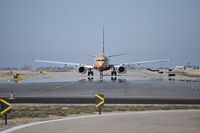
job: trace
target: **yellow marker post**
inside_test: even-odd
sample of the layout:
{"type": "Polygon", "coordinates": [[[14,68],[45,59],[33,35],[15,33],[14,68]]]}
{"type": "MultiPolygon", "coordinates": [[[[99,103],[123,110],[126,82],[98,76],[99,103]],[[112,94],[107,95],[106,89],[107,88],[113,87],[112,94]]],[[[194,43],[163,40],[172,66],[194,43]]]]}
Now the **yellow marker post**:
{"type": "Polygon", "coordinates": [[[7,125],[7,113],[6,112],[10,110],[12,108],[11,105],[11,104],[6,101],[2,99],[0,99],[0,115],[6,114],[5,115],[5,125],[7,125]]]}
{"type": "Polygon", "coordinates": [[[9,103],[6,101],[2,99],[0,99],[0,115],[2,115],[8,111],[12,108],[10,103],[9,103]]]}
{"type": "Polygon", "coordinates": [[[100,109],[99,110],[99,115],[101,115],[101,108],[104,104],[105,102],[104,95],[102,94],[98,94],[94,95],[96,96],[96,108],[100,109]]]}

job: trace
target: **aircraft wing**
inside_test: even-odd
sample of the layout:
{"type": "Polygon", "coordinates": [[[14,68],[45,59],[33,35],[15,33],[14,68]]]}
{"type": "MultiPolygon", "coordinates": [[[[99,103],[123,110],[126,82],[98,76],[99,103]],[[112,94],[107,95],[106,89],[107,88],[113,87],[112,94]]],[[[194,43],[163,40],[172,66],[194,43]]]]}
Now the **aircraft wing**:
{"type": "Polygon", "coordinates": [[[33,59],[35,62],[47,63],[54,64],[60,64],[70,66],[78,67],[79,66],[83,66],[87,68],[93,68],[93,66],[91,65],[85,65],[80,63],[76,63],[64,62],[57,61],[43,60],[39,60],[35,59],[37,60],[33,59]]]}
{"type": "MultiPolygon", "coordinates": [[[[125,63],[121,63],[126,66],[133,65],[137,65],[150,63],[163,62],[169,61],[173,59],[167,58],[169,59],[162,59],[156,60],[142,61],[135,62],[125,63]]],[[[120,66],[118,65],[120,64],[116,65],[114,66],[120,66]]]]}

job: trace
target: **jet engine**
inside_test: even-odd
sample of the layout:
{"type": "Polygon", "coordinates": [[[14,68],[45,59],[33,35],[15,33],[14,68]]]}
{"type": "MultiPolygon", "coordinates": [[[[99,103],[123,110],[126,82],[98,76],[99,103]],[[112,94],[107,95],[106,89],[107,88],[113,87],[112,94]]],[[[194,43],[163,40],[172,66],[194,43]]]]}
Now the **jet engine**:
{"type": "Polygon", "coordinates": [[[80,66],[78,69],[78,72],[84,74],[85,74],[87,70],[84,66],[80,66]]]}
{"type": "Polygon", "coordinates": [[[117,71],[119,74],[123,74],[126,73],[127,70],[125,66],[121,65],[123,66],[119,66],[117,70],[117,71]]]}

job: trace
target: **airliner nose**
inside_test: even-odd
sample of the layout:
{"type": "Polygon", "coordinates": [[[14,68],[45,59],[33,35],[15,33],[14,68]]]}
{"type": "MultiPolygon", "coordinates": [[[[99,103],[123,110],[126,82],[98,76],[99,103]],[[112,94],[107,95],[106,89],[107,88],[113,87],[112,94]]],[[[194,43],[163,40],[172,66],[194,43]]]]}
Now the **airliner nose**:
{"type": "Polygon", "coordinates": [[[104,64],[104,62],[99,63],[100,66],[103,66],[104,64]]]}

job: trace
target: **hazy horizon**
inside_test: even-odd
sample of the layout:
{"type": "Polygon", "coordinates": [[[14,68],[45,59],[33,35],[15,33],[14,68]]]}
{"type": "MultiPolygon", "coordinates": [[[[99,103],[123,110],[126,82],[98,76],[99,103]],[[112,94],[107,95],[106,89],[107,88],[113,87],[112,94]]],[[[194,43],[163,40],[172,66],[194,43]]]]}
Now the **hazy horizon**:
{"type": "MultiPolygon", "coordinates": [[[[119,0],[104,0],[100,1],[96,0],[8,0],[0,0],[0,7],[0,67],[11,66],[15,66],[19,67],[28,64],[34,66],[46,66],[51,64],[34,63],[31,59],[42,59],[89,64],[93,63],[94,59],[83,55],[88,54],[97,55],[101,49],[102,41],[102,27],[104,24],[105,30],[105,50],[106,54],[131,53],[127,55],[113,58],[110,63],[121,63],[168,58],[174,58],[173,61],[166,63],[160,63],[160,65],[166,64],[170,66],[183,65],[190,63],[194,65],[200,65],[200,14],[200,0],[127,0],[123,1],[119,0]]],[[[154,66],[154,64],[149,65],[154,66]]]]}

